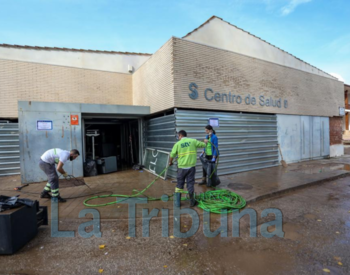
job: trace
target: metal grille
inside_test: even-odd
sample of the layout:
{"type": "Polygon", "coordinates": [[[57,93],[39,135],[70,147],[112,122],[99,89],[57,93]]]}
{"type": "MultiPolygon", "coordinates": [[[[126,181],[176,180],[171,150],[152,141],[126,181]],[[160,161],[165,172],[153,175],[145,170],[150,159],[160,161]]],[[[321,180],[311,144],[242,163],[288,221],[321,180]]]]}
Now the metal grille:
{"type": "Polygon", "coordinates": [[[19,142],[19,138],[18,123],[0,123],[0,176],[16,175],[20,174],[20,159],[19,142]]]}
{"type": "MultiPolygon", "coordinates": [[[[179,110],[175,109],[175,114],[148,120],[146,124],[145,135],[146,138],[145,145],[151,148],[161,149],[170,152],[173,145],[176,141],[176,131],[185,130],[189,137],[201,140],[205,139],[205,134],[204,127],[208,124],[209,118],[219,118],[219,127],[215,128],[219,141],[220,161],[217,174],[222,175],[271,167],[279,165],[278,159],[277,134],[277,119],[275,115],[236,113],[227,113],[207,111],[179,110]]],[[[200,160],[196,166],[197,169],[196,178],[200,178],[202,171],[200,160]]],[[[176,167],[172,167],[168,174],[171,177],[176,177],[176,167]]],[[[202,151],[198,149],[198,154],[202,151]]]]}
{"type": "MultiPolygon", "coordinates": [[[[169,115],[151,119],[145,121],[144,126],[144,148],[152,148],[165,151],[170,152],[173,146],[176,142],[175,114],[171,114],[173,115],[169,115]]],[[[172,178],[176,178],[176,166],[171,166],[168,171],[168,176],[172,178]]]]}

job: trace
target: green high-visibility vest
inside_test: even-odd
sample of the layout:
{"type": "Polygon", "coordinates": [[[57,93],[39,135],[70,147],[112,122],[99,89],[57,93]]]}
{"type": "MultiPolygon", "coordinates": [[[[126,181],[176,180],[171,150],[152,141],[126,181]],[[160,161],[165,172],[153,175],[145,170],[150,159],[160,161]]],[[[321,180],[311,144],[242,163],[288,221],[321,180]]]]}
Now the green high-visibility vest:
{"type": "Polygon", "coordinates": [[[171,152],[170,156],[173,158],[177,155],[178,155],[178,168],[188,168],[195,167],[197,160],[197,148],[203,148],[207,145],[206,144],[195,139],[187,138],[183,138],[175,144],[171,152]]]}
{"type": "MultiPolygon", "coordinates": [[[[58,164],[59,162],[59,158],[55,158],[55,164],[58,164]]],[[[54,154],[57,155],[56,148],[54,148],[54,154]]]]}

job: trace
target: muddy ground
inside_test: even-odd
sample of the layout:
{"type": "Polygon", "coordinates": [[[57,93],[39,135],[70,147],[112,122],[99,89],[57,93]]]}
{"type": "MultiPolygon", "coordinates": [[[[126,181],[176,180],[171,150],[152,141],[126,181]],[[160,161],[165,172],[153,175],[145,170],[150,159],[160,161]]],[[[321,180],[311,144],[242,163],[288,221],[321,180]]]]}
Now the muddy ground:
{"type": "MultiPolygon", "coordinates": [[[[229,230],[228,237],[220,237],[208,238],[203,235],[203,221],[201,216],[200,229],[191,238],[171,238],[173,234],[171,216],[169,224],[169,237],[162,237],[161,228],[162,224],[159,219],[151,221],[150,237],[142,237],[141,219],[137,220],[136,238],[128,238],[128,220],[102,221],[101,226],[102,238],[93,237],[85,239],[78,235],[79,219],[69,221],[65,219],[59,223],[60,230],[75,230],[75,238],[51,238],[50,227],[41,227],[38,236],[16,254],[11,256],[0,256],[0,274],[101,274],[162,274],[329,274],[350,274],[350,268],[350,176],[338,180],[310,187],[248,205],[258,213],[258,234],[256,238],[249,236],[249,218],[245,215],[241,220],[240,237],[232,237],[232,220],[229,214],[229,230]],[[267,208],[277,208],[282,210],[284,238],[277,237],[265,238],[259,233],[260,225],[274,219],[274,215],[261,219],[261,211],[267,208]],[[105,249],[100,249],[98,245],[105,245],[105,249]]],[[[220,226],[218,215],[212,215],[210,224],[213,231],[220,226]]],[[[191,226],[191,221],[186,217],[181,220],[182,231],[187,231],[191,226]]],[[[270,227],[271,232],[276,228],[270,227]]]]}

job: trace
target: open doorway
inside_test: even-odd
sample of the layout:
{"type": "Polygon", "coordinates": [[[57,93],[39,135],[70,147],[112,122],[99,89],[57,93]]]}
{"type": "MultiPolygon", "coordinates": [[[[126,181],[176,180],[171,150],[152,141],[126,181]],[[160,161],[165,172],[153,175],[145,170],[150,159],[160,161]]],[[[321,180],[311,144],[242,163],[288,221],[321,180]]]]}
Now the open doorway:
{"type": "Polygon", "coordinates": [[[92,176],[131,169],[133,165],[140,163],[140,146],[139,119],[111,118],[89,118],[84,120],[84,133],[83,137],[84,157],[84,172],[85,176],[92,176]]]}

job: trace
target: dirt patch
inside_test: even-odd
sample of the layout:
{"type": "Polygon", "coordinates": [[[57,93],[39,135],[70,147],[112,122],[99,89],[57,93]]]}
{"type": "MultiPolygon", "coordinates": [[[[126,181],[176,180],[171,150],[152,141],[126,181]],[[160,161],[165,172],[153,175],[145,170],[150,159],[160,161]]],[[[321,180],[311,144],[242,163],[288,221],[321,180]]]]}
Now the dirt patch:
{"type": "Polygon", "coordinates": [[[300,232],[300,231],[302,228],[302,226],[298,224],[290,223],[284,223],[283,226],[283,230],[285,234],[284,238],[289,239],[295,241],[301,240],[303,236],[302,235],[300,232]]]}
{"type": "Polygon", "coordinates": [[[313,214],[306,214],[303,216],[307,219],[316,220],[317,218],[317,216],[313,214]]]}

